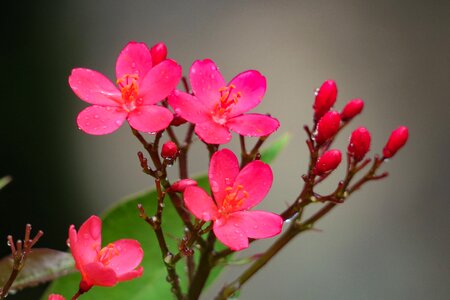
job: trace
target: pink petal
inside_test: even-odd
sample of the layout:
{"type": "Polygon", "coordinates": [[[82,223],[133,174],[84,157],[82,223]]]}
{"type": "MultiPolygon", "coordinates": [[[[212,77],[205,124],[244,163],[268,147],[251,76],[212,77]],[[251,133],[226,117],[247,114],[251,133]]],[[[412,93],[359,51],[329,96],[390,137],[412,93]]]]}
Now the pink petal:
{"type": "Polygon", "coordinates": [[[270,134],[277,130],[280,125],[278,120],[269,116],[260,114],[246,114],[232,118],[227,121],[226,126],[230,129],[242,135],[249,136],[265,136],[270,134]]]}
{"type": "Polygon", "coordinates": [[[169,105],[173,107],[174,111],[180,116],[186,120],[194,124],[206,122],[211,120],[210,111],[207,107],[202,104],[198,98],[189,94],[176,90],[175,90],[168,96],[168,101],[169,105]]]}
{"type": "Polygon", "coordinates": [[[205,143],[212,144],[223,144],[228,143],[231,139],[231,134],[225,126],[218,124],[211,120],[212,121],[196,124],[195,132],[205,143]]]}
{"type": "Polygon", "coordinates": [[[168,96],[176,87],[181,79],[182,72],[181,66],[174,61],[169,59],[167,59],[152,68],[142,80],[139,86],[139,94],[143,99],[143,104],[146,105],[154,104],[162,100],[168,96]]]}
{"type": "Polygon", "coordinates": [[[239,92],[242,95],[238,98],[238,102],[233,106],[230,115],[232,116],[236,116],[248,111],[257,106],[262,100],[264,96],[266,89],[266,80],[264,76],[257,71],[253,70],[249,70],[241,73],[231,80],[230,85],[236,86],[232,93],[231,98],[239,92]]]}
{"type": "Polygon", "coordinates": [[[167,109],[163,107],[154,105],[144,105],[137,108],[128,114],[128,121],[132,127],[142,132],[155,133],[164,129],[168,127],[173,118],[173,114],[167,109]]]}
{"type": "Polygon", "coordinates": [[[216,65],[213,61],[209,59],[203,60],[198,60],[194,62],[190,69],[190,81],[193,91],[196,96],[204,105],[210,109],[218,102],[220,98],[220,94],[219,89],[225,87],[226,84],[221,74],[216,65]]]}
{"type": "Polygon", "coordinates": [[[116,64],[116,76],[119,81],[123,76],[137,74],[139,79],[138,83],[144,78],[152,66],[152,60],[150,52],[148,48],[145,43],[131,42],[124,47],[117,59],[116,64]]]}
{"type": "Polygon", "coordinates": [[[114,247],[118,252],[118,255],[114,256],[108,263],[108,267],[112,268],[118,276],[120,276],[132,271],[140,264],[143,258],[143,251],[138,241],[129,239],[122,239],[112,243],[114,247]]]}
{"type": "Polygon", "coordinates": [[[143,272],[143,268],[142,266],[135,270],[133,270],[131,271],[118,276],[118,281],[125,281],[140,277],[142,276],[143,272]]]}
{"type": "Polygon", "coordinates": [[[244,167],[237,176],[233,186],[233,190],[237,190],[237,186],[242,186],[242,189],[248,193],[248,197],[244,201],[242,205],[238,210],[245,210],[254,206],[261,202],[270,190],[273,180],[273,176],[272,171],[269,165],[264,163],[260,161],[253,161],[244,167]]]}
{"type": "Polygon", "coordinates": [[[113,286],[117,284],[117,276],[113,269],[105,266],[99,262],[93,262],[86,265],[85,267],[86,275],[89,277],[84,278],[87,282],[87,283],[99,286],[113,286]]]}
{"type": "Polygon", "coordinates": [[[239,211],[229,215],[229,222],[234,222],[240,226],[249,238],[254,238],[259,239],[272,237],[280,233],[282,228],[283,223],[283,219],[278,215],[273,213],[262,211],[239,211]]]}
{"type": "Polygon", "coordinates": [[[122,124],[126,118],[127,112],[120,108],[106,106],[108,107],[94,105],[88,107],[79,113],[77,120],[78,127],[85,132],[89,134],[96,135],[102,135],[111,133],[118,129],[122,124]]]}
{"type": "Polygon", "coordinates": [[[50,294],[48,298],[48,300],[65,300],[65,299],[62,295],[56,294],[50,294]]]}
{"type": "Polygon", "coordinates": [[[69,229],[69,234],[70,248],[75,261],[81,269],[86,264],[94,261],[101,246],[101,221],[99,217],[95,216],[91,216],[89,219],[82,224],[78,232],[78,234],[73,224],[69,229]]]}
{"type": "Polygon", "coordinates": [[[215,153],[214,154],[211,159],[208,174],[211,189],[214,195],[214,198],[219,208],[222,206],[222,202],[227,193],[226,191],[225,191],[227,187],[232,186],[236,178],[239,173],[239,163],[237,158],[233,152],[227,149],[223,149],[215,153]]]}
{"type": "Polygon", "coordinates": [[[244,230],[240,224],[235,221],[232,217],[232,215],[229,215],[228,218],[223,218],[218,220],[214,223],[213,230],[215,235],[221,242],[232,250],[237,251],[247,248],[249,244],[247,235],[246,235],[244,230]]]}
{"type": "Polygon", "coordinates": [[[185,189],[183,196],[184,198],[185,205],[193,215],[202,220],[207,221],[213,220],[217,218],[218,214],[217,206],[209,195],[201,188],[194,186],[190,186],[185,189]]]}
{"type": "Polygon", "coordinates": [[[81,68],[73,69],[69,79],[69,85],[77,96],[84,101],[94,105],[113,106],[119,106],[122,100],[120,91],[116,87],[110,80],[100,73],[93,70],[81,68]]]}

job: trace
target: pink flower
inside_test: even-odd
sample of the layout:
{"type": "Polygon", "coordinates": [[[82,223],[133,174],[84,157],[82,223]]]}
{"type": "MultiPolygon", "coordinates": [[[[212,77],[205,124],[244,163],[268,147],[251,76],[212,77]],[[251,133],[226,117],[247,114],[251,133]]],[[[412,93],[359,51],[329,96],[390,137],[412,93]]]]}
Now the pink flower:
{"type": "Polygon", "coordinates": [[[209,59],[194,61],[190,71],[190,80],[194,94],[192,95],[176,90],[170,95],[168,101],[178,115],[190,122],[195,124],[195,133],[205,142],[211,144],[224,144],[231,140],[230,130],[246,136],[266,136],[275,131],[279,126],[279,122],[270,116],[259,114],[243,114],[256,106],[261,102],[266,90],[266,78],[257,71],[251,70],[238,74],[230,83],[226,84],[220,72],[214,62],[209,59]]]}
{"type": "Polygon", "coordinates": [[[164,60],[152,68],[152,59],[149,48],[143,43],[129,42],[120,54],[116,63],[117,87],[103,75],[93,70],[81,68],[73,69],[68,83],[77,96],[86,102],[93,104],[82,111],[77,118],[77,123],[80,129],[87,133],[95,135],[102,135],[112,133],[120,127],[124,121],[128,120],[130,126],[140,131],[153,133],[165,129],[170,123],[173,118],[172,112],[165,108],[154,104],[164,99],[177,85],[181,77],[181,68],[174,60],[164,60]]]}
{"type": "Polygon", "coordinates": [[[275,236],[281,232],[283,221],[281,217],[273,213],[262,211],[248,211],[254,206],[260,203],[270,189],[273,180],[272,171],[268,165],[260,161],[253,161],[240,170],[237,158],[230,150],[224,149],[215,153],[211,158],[208,176],[214,200],[201,188],[194,186],[187,186],[184,192],[184,200],[187,208],[198,218],[205,221],[213,221],[213,231],[218,239],[232,250],[242,250],[249,246],[248,238],[260,239],[275,236]]]}
{"type": "Polygon", "coordinates": [[[65,300],[65,299],[62,295],[56,294],[50,294],[48,298],[48,300],[65,300]]]}
{"type": "Polygon", "coordinates": [[[143,271],[143,267],[136,268],[141,263],[143,256],[143,251],[138,241],[129,239],[122,239],[101,248],[101,221],[99,217],[95,216],[91,216],[80,228],[77,234],[74,225],[69,226],[69,234],[70,248],[75,261],[76,267],[80,272],[82,276],[80,288],[84,293],[94,285],[101,286],[114,286],[119,282],[133,279],[142,275],[143,271]]]}

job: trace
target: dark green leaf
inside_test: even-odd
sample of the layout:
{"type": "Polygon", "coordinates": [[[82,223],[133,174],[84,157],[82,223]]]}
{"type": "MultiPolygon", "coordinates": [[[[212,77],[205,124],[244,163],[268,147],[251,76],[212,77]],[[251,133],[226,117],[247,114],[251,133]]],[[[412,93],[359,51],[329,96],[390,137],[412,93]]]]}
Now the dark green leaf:
{"type": "Polygon", "coordinates": [[[287,145],[291,137],[289,133],[284,133],[277,139],[268,146],[261,151],[261,160],[264,162],[269,164],[273,162],[273,161],[287,145]]]}
{"type": "MultiPolygon", "coordinates": [[[[75,271],[73,258],[71,254],[51,249],[41,248],[36,248],[29,254],[25,262],[25,266],[19,274],[11,287],[11,291],[19,290],[28,287],[37,285],[49,281],[75,271]]],[[[11,256],[7,256],[0,260],[0,286],[3,286],[10,276],[13,264],[13,260],[11,256]]]]}

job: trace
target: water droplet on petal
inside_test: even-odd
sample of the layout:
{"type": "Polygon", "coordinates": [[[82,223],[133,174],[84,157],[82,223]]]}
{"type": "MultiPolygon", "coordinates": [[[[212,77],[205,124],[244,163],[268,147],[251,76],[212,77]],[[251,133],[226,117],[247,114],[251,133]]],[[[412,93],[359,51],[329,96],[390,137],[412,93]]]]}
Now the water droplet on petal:
{"type": "Polygon", "coordinates": [[[97,113],[95,116],[94,114],[94,119],[99,119],[99,115],[97,113]]]}

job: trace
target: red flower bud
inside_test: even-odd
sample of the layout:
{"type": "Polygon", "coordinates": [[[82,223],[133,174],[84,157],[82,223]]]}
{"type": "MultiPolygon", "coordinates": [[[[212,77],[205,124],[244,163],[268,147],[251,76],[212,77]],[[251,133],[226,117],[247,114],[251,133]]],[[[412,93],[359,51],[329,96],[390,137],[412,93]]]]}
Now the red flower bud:
{"type": "Polygon", "coordinates": [[[187,121],[180,116],[176,114],[174,114],[174,117],[171,123],[170,124],[170,125],[178,127],[179,126],[187,122],[187,121]]]}
{"type": "Polygon", "coordinates": [[[167,48],[165,44],[161,42],[156,44],[150,49],[152,60],[152,65],[154,66],[160,63],[166,59],[167,55],[167,48]]]}
{"type": "Polygon", "coordinates": [[[356,161],[357,162],[361,161],[368,152],[370,149],[371,137],[370,133],[367,129],[363,127],[360,127],[353,131],[350,138],[350,142],[348,146],[348,152],[356,161]]]}
{"type": "Polygon", "coordinates": [[[314,174],[321,176],[336,169],[340,163],[342,158],[341,153],[339,150],[333,149],[325,152],[322,156],[318,158],[316,165],[314,169],[314,174]]]}
{"type": "Polygon", "coordinates": [[[331,80],[326,80],[321,86],[316,93],[315,102],[313,106],[314,112],[315,112],[314,116],[314,120],[317,122],[325,113],[329,111],[334,104],[336,100],[337,96],[337,87],[335,81],[331,80]]]}
{"type": "Polygon", "coordinates": [[[317,126],[317,130],[315,134],[315,140],[318,145],[322,144],[334,136],[338,131],[340,127],[341,118],[338,112],[334,111],[329,111],[320,119],[317,126]]]}
{"type": "Polygon", "coordinates": [[[388,141],[383,150],[383,156],[386,158],[390,158],[394,156],[398,150],[404,146],[408,139],[409,134],[408,129],[406,126],[402,126],[392,131],[388,141]]]}
{"type": "Polygon", "coordinates": [[[171,185],[170,190],[176,192],[184,192],[185,189],[189,186],[196,186],[198,185],[196,181],[191,179],[184,179],[177,181],[171,185]]]}
{"type": "Polygon", "coordinates": [[[363,109],[364,105],[364,104],[363,100],[359,99],[354,99],[350,101],[349,101],[343,109],[341,113],[341,118],[343,122],[345,122],[349,121],[357,115],[360,114],[363,109]]]}
{"type": "Polygon", "coordinates": [[[172,160],[176,157],[178,150],[177,146],[174,142],[170,141],[169,141],[162,145],[161,156],[165,159],[172,159],[172,160]]]}

